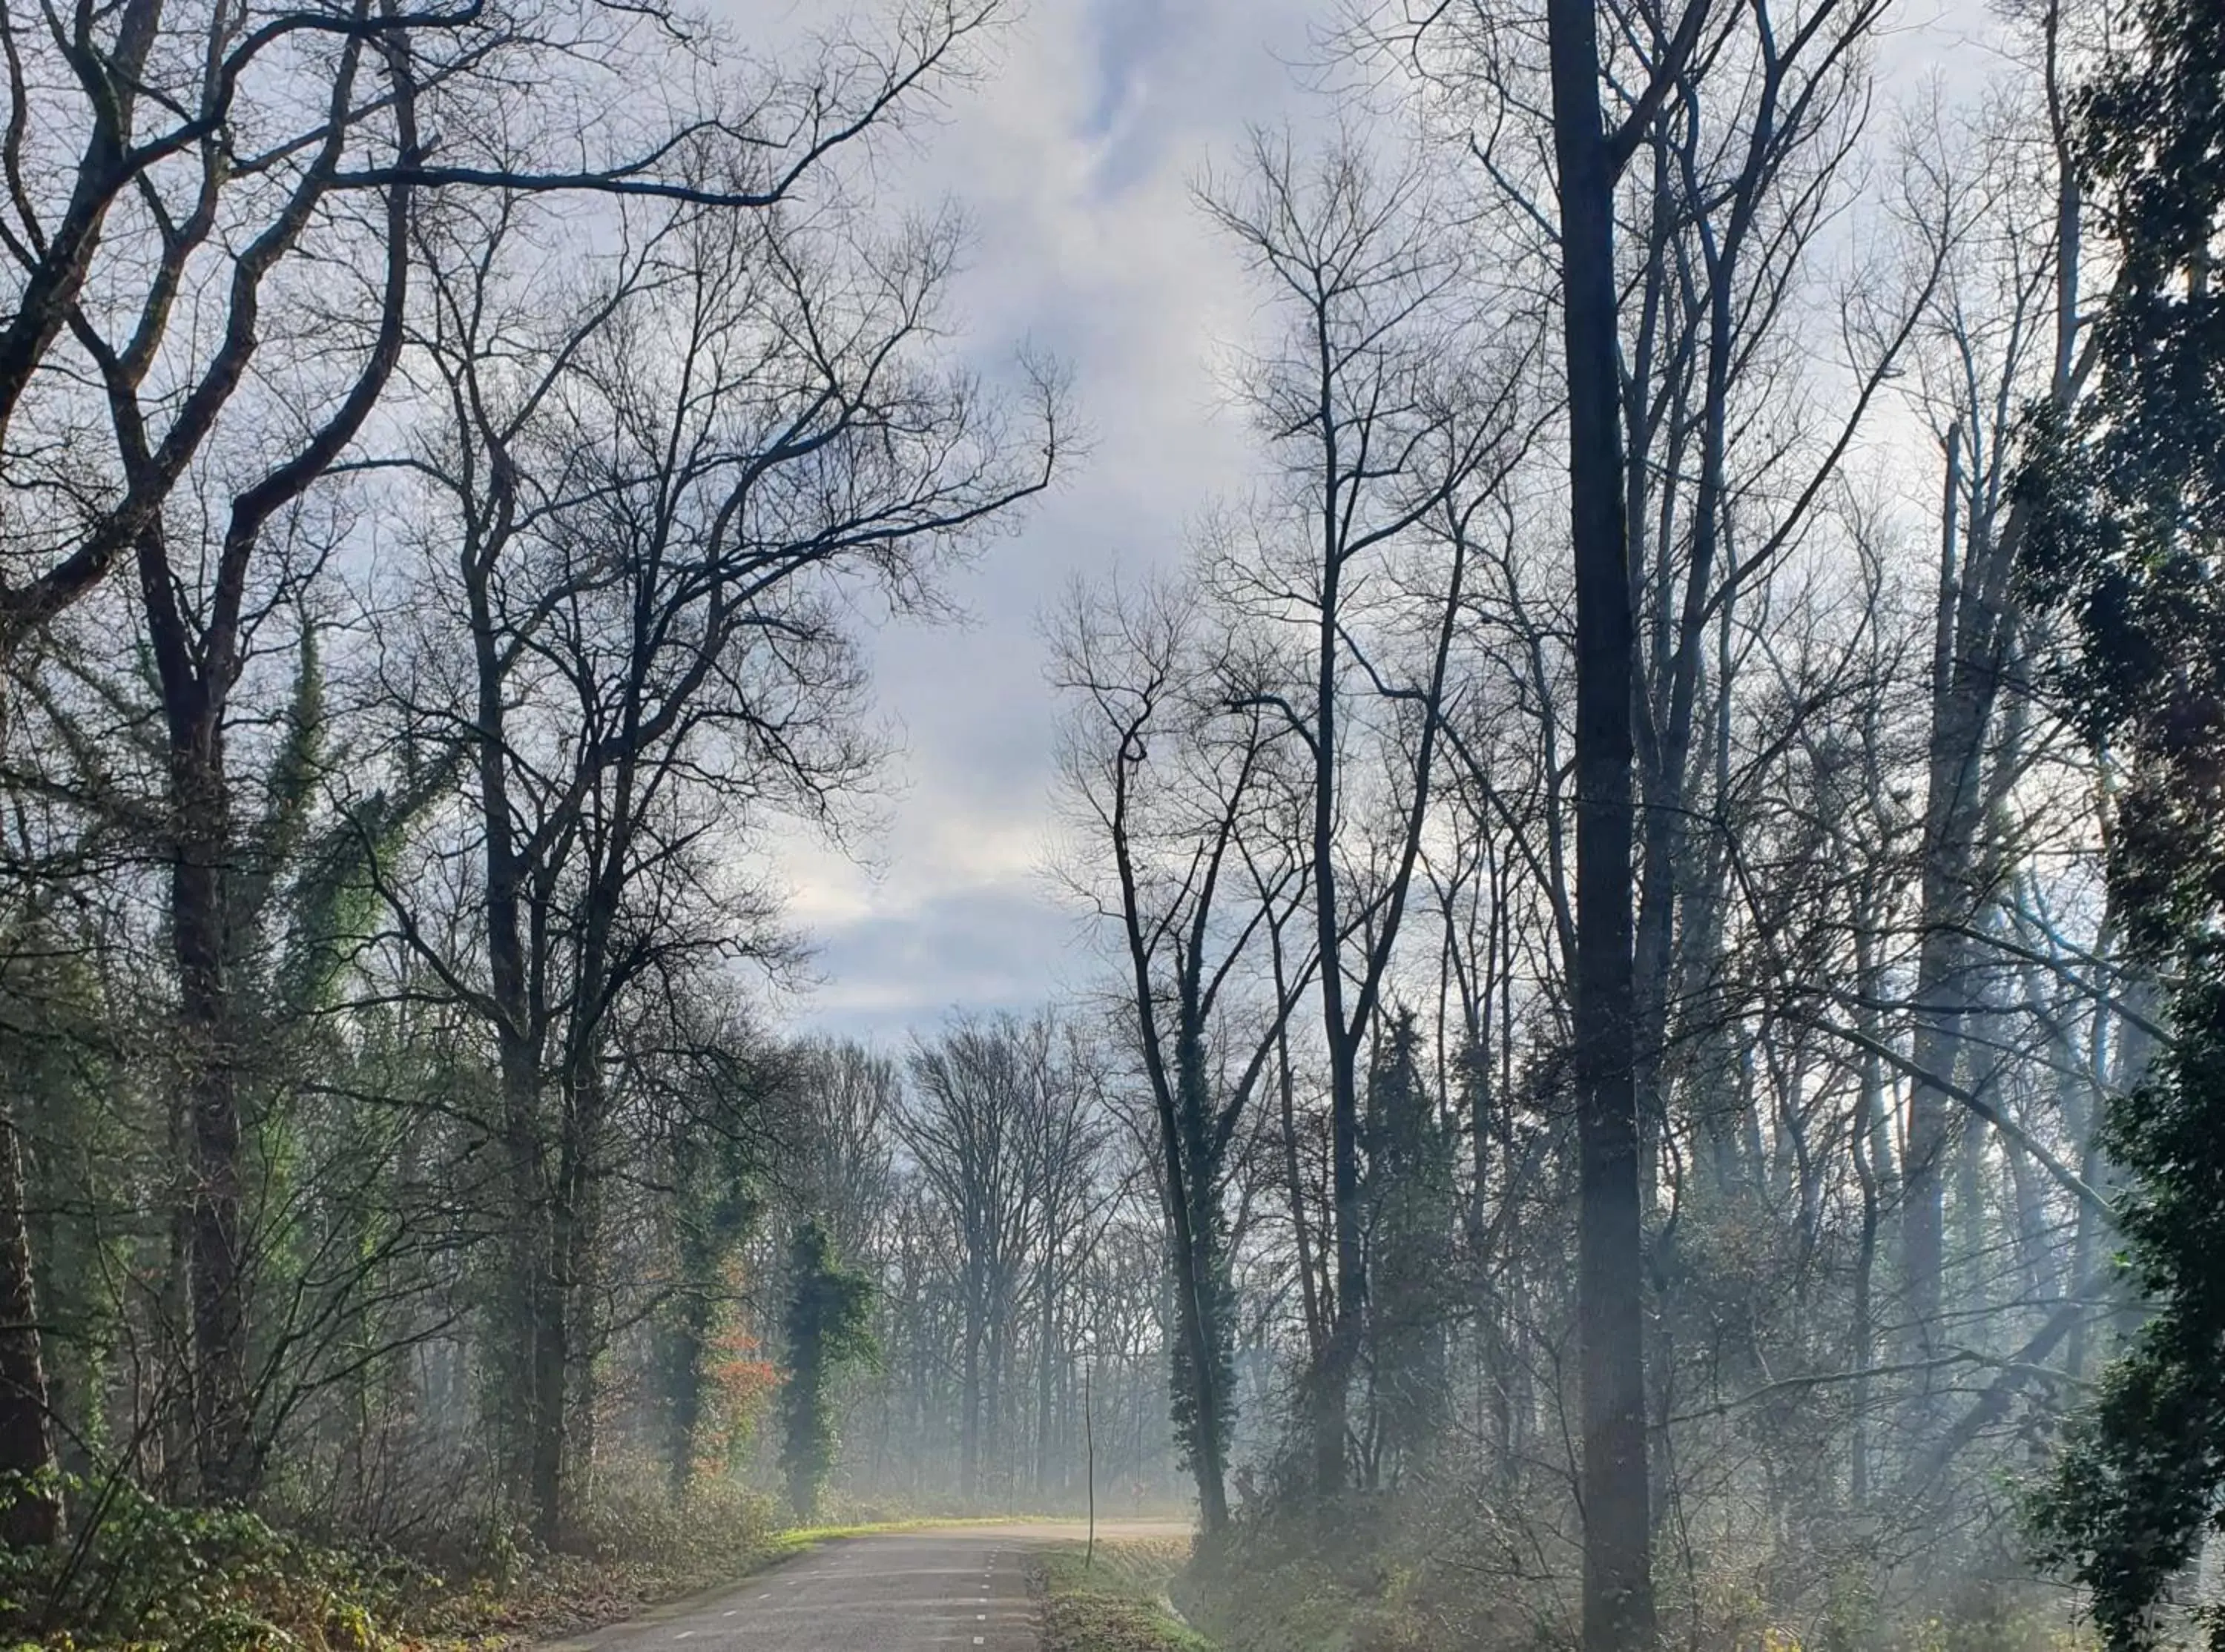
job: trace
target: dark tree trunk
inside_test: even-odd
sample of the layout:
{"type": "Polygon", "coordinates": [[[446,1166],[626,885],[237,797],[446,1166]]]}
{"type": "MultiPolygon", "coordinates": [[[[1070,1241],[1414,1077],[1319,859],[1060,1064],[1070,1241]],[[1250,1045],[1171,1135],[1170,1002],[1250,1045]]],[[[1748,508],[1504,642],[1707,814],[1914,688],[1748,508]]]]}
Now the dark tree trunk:
{"type": "Polygon", "coordinates": [[[158,531],[149,531],[138,547],[142,592],[168,744],[168,915],[177,984],[174,1103],[187,1161],[183,1218],[187,1315],[186,1378],[197,1499],[214,1504],[250,1496],[255,1477],[250,1459],[238,1067],[241,1056],[230,977],[231,953],[229,871],[233,857],[231,807],[225,763],[225,699],[236,667],[234,605],[227,598],[230,581],[220,583],[212,620],[196,650],[158,531]]]}
{"type": "Polygon", "coordinates": [[[587,1142],[599,1104],[599,1075],[591,1067],[567,1079],[566,1138],[560,1145],[556,1187],[549,1204],[546,1251],[541,1258],[537,1289],[538,1310],[533,1334],[533,1389],[530,1484],[534,1530],[540,1541],[554,1548],[567,1537],[574,1484],[590,1465],[593,1450],[591,1303],[597,1225],[594,1219],[595,1179],[587,1142]]]}
{"type": "Polygon", "coordinates": [[[1851,1133],[1850,1155],[1862,1195],[1850,1335],[1854,1377],[1850,1441],[1850,1501],[1858,1514],[1868,1504],[1872,1485],[1872,1369],[1877,1358],[1877,1318],[1874,1299],[1880,1235],[1892,1180],[1892,1096],[1878,1048],[1883,1045],[1884,972],[1879,960],[1879,927],[1867,896],[1857,921],[1857,987],[1862,997],[1861,1029],[1873,1045],[1863,1056],[1858,1117],[1851,1133]]]}
{"type": "MultiPolygon", "coordinates": [[[[0,1472],[34,1476],[55,1465],[33,1246],[29,1224],[28,1186],[22,1139],[4,1096],[0,1096],[0,1472]]],[[[53,1544],[61,1535],[64,1511],[58,1497],[22,1494],[0,1510],[0,1545],[16,1551],[53,1544]]],[[[5,655],[0,654],[0,752],[5,752],[8,735],[5,655]]]]}
{"type": "MultiPolygon", "coordinates": [[[[27,1218],[27,1184],[21,1139],[5,1103],[0,1100],[0,1473],[35,1476],[55,1465],[32,1248],[27,1218]]],[[[50,1546],[60,1537],[64,1514],[59,1497],[24,1491],[0,1508],[0,1544],[13,1551],[50,1546]]]]}
{"type": "Polygon", "coordinates": [[[1635,1093],[1632,886],[1633,633],[1624,522],[1616,283],[1613,258],[1614,155],[1602,122],[1595,10],[1591,0],[1550,0],[1548,16],[1560,212],[1577,625],[1577,946],[1573,989],[1580,1152],[1579,1277],[1584,1539],[1583,1636],[1586,1652],[1635,1652],[1655,1644],[1643,1353],[1643,1234],[1635,1093]]]}
{"type": "Polygon", "coordinates": [[[1055,1269],[1048,1259],[1040,1270],[1036,1360],[1036,1433],[1033,1472],[1034,1489],[1037,1507],[1045,1507],[1051,1483],[1055,1432],[1055,1406],[1056,1326],[1055,1269]]]}
{"type": "Polygon", "coordinates": [[[979,1495],[983,1396],[982,1344],[986,1316],[979,1300],[985,1286],[978,1273],[981,1264],[969,1256],[967,1266],[973,1276],[967,1282],[961,1370],[960,1491],[964,1503],[970,1507],[979,1495]]]}
{"type": "Polygon", "coordinates": [[[692,1485],[695,1464],[696,1436],[703,1417],[704,1362],[712,1329],[713,1301],[707,1290],[691,1291],[681,1304],[673,1337],[673,1356],[669,1375],[667,1452],[669,1484],[675,1500],[683,1499],[692,1485]]]}
{"type": "Polygon", "coordinates": [[[1183,1352],[1181,1375],[1189,1389],[1185,1402],[1194,1421],[1189,1463],[1198,1491],[1202,1529],[1209,1538],[1225,1531],[1227,1522],[1224,1431],[1228,1403],[1222,1388],[1223,1298],[1208,1153],[1202,1136],[1208,1109],[1204,1046],[1194,1023],[1198,1017],[1193,982],[1185,982],[1182,1028],[1177,1034],[1174,1095],[1163,1098],[1160,1117],[1169,1213],[1172,1222],[1176,1327],[1183,1352]]]}
{"type": "MultiPolygon", "coordinates": [[[[503,1242],[504,1273],[499,1327],[492,1356],[501,1377],[495,1400],[497,1436],[503,1441],[503,1477],[510,1496],[529,1498],[537,1415],[536,1350],[542,1319],[542,1281],[548,1211],[538,1139],[536,1066],[530,1046],[506,1024],[498,1029],[497,1044],[503,1093],[504,1173],[508,1230],[503,1242]]],[[[500,1000],[502,971],[498,962],[494,971],[500,1000]]],[[[503,949],[495,946],[490,953],[498,960],[503,949]]]]}
{"type": "Polygon", "coordinates": [[[1337,812],[1337,712],[1340,586],[1342,569],[1337,455],[1332,445],[1325,468],[1331,481],[1323,506],[1323,577],[1321,598],[1313,752],[1315,764],[1311,845],[1323,1017],[1329,1058],[1334,1279],[1327,1337],[1311,1376],[1315,1491],[1326,1499],[1343,1490],[1348,1427],[1348,1391],[1358,1350],[1365,1292],[1365,1263],[1360,1227],[1357,1048],[1344,997],[1343,935],[1334,859],[1334,831],[1337,812]]]}
{"type": "Polygon", "coordinates": [[[225,807],[220,767],[212,762],[181,788],[193,820],[184,833],[172,875],[172,921],[181,984],[180,1059],[186,1063],[180,1098],[187,1111],[193,1187],[188,1206],[188,1259],[192,1321],[191,1389],[200,1496],[208,1503],[229,1503],[251,1494],[254,1478],[249,1442],[238,1057],[225,962],[227,908],[224,855],[225,807]]]}
{"type": "Polygon", "coordinates": [[[567,1294],[552,1269],[543,1269],[535,1282],[528,1463],[531,1520],[535,1537],[553,1548],[562,1538],[563,1486],[567,1427],[567,1377],[569,1370],[567,1294]]]}
{"type": "Polygon", "coordinates": [[[552,1435],[561,1453],[561,1402],[555,1419],[548,1415],[548,1371],[563,1363],[549,1282],[554,1262],[553,1190],[548,1182],[542,1117],[542,1092],[546,1035],[537,950],[527,944],[532,893],[518,848],[508,787],[504,673],[490,596],[492,555],[475,535],[460,558],[474,645],[478,740],[475,754],[484,858],[487,966],[501,1086],[508,1220],[504,1318],[495,1358],[503,1378],[497,1401],[507,1492],[520,1501],[537,1534],[548,1537],[561,1472],[546,1460],[552,1435]]]}
{"type": "Polygon", "coordinates": [[[1010,1308],[1008,1294],[999,1288],[995,1295],[993,1307],[988,1316],[981,1396],[982,1427],[979,1454],[985,1465],[981,1483],[985,1488],[993,1488],[1000,1498],[1009,1489],[1005,1421],[1008,1397],[1009,1339],[1005,1319],[1010,1308]]]}
{"type": "MultiPolygon", "coordinates": [[[[1964,484],[1960,425],[1949,431],[1935,629],[1918,970],[1914,991],[1913,1080],[1902,1199],[1902,1257],[1911,1358],[1933,1358],[1943,1301],[1946,1177],[1959,1138],[1951,1087],[1963,1060],[1964,1018],[1974,1006],[1968,980],[1971,945],[1963,932],[1981,912],[1994,881],[1986,843],[1985,769],[2005,636],[2003,606],[2008,568],[2002,548],[1974,521],[1964,533],[1960,509],[1964,484]]],[[[1938,1397],[1929,1373],[1914,1384],[1906,1429],[1913,1439],[1928,1435],[1938,1421],[1938,1397]]]]}

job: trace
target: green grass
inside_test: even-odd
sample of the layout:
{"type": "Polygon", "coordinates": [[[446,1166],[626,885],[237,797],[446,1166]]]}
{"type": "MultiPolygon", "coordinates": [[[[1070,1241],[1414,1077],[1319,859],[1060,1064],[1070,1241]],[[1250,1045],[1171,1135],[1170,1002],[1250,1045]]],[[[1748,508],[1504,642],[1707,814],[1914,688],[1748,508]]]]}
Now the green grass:
{"type": "Polygon", "coordinates": [[[973,1526],[1017,1524],[1019,1520],[1004,1517],[920,1517],[787,1529],[771,1534],[764,1549],[745,1570],[751,1571],[808,1553],[828,1542],[867,1536],[973,1526]]]}
{"type": "Polygon", "coordinates": [[[1085,1566],[1085,1545],[1066,1544],[1038,1551],[1029,1559],[1030,1584],[1043,1603],[1045,1652],[1214,1652],[1210,1643],[1180,1623],[1165,1603],[1166,1585],[1187,1561],[1189,1544],[1180,1540],[1099,1542],[1092,1562],[1085,1566]]]}

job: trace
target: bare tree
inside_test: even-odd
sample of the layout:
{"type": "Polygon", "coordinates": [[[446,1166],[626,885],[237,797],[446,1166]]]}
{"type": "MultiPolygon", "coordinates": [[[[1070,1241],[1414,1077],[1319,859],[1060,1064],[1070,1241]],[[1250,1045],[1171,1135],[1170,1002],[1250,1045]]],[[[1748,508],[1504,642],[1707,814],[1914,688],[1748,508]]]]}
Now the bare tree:
{"type": "Polygon", "coordinates": [[[720,871],[712,845],[781,809],[831,823],[875,756],[857,718],[863,684],[842,620],[846,603],[872,593],[901,611],[930,603],[937,567],[1048,479],[1056,451],[1055,395],[1041,382],[1030,438],[973,381],[940,372],[923,351],[955,243],[947,227],[846,248],[835,229],[692,205],[657,209],[584,272],[581,289],[553,322],[526,272],[539,253],[531,202],[508,198],[465,238],[428,250],[437,295],[423,356],[447,427],[409,460],[426,488],[424,613],[441,622],[411,645],[411,714],[425,741],[462,743],[474,778],[469,829],[479,865],[482,932],[460,957],[396,907],[411,943],[497,1035],[520,1250],[514,1304],[530,1355],[527,1481],[544,1533],[561,1526],[566,1377],[577,1356],[579,1299],[596,1248],[593,1201],[605,1104],[604,1019],[632,981],[688,951],[779,956],[763,897],[720,871]]]}
{"type": "Polygon", "coordinates": [[[898,1126],[905,1148],[952,1219],[960,1247],[960,1497],[970,1503],[983,1494],[986,1469],[998,1455],[1015,1320],[1042,1235],[1048,1162],[1042,1151],[1045,1110],[1057,1108],[1064,1077],[1055,1070],[1058,1030],[1055,1018],[1044,1014],[1025,1022],[1016,1017],[960,1022],[913,1051],[914,1105],[898,1126]]]}
{"type": "Polygon", "coordinates": [[[1310,772],[1308,863],[1332,1116],[1335,1269],[1328,1340],[1313,1381],[1316,1482],[1328,1494],[1344,1483],[1347,1396],[1365,1304],[1366,1275],[1360,1206],[1359,1075],[1400,931],[1436,779],[1439,729],[1475,516],[1524,448],[1512,402],[1517,375],[1480,345],[1458,260],[1429,236],[1421,175],[1379,178],[1350,137],[1310,164],[1278,139],[1258,138],[1246,177],[1206,199],[1277,306],[1278,333],[1244,376],[1279,478],[1258,513],[1218,558],[1214,579],[1237,608],[1287,623],[1305,663],[1273,658],[1265,680],[1233,686],[1233,700],[1272,707],[1303,746],[1310,772]],[[1353,775],[1373,712],[1394,756],[1386,794],[1372,796],[1353,775]],[[1338,839],[1357,831],[1385,854],[1362,877],[1338,839]],[[1379,840],[1360,824],[1372,813],[1383,821],[1379,840]]]}
{"type": "Polygon", "coordinates": [[[888,1223],[895,1184],[893,1167],[894,1127],[903,1099],[902,1068],[897,1061],[850,1041],[807,1044],[798,1054],[796,1081],[802,1094],[802,1184],[791,1193],[799,1208],[821,1219],[840,1259],[857,1262],[872,1254],[888,1223]]]}
{"type": "Polygon", "coordinates": [[[1070,703],[1062,768],[1068,801],[1085,834],[1068,880],[1099,915],[1119,925],[1127,981],[1120,1019],[1132,1022],[1156,1117],[1156,1167],[1170,1223],[1179,1336],[1173,1374],[1177,1433],[1190,1457],[1206,1534],[1218,1537],[1227,1523],[1226,1461],[1233,1412],[1233,1307],[1225,1196],[1244,1116],[1313,972],[1309,964],[1275,980],[1265,1002],[1256,1002],[1263,940],[1279,949],[1305,894],[1304,868],[1278,815],[1288,790],[1285,724],[1261,701],[1229,705],[1230,642],[1215,635],[1195,584],[1185,580],[1129,596],[1076,587],[1053,631],[1052,682],[1070,703]],[[1109,851],[1112,886],[1096,872],[1109,851]]]}

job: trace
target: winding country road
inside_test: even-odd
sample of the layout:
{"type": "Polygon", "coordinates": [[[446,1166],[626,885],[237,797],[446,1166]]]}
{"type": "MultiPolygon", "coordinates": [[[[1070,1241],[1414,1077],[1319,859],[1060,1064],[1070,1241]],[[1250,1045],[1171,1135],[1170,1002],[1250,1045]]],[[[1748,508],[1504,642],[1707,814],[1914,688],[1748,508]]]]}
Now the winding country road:
{"type": "MultiPolygon", "coordinates": [[[[1024,1551],[1036,1544],[1080,1540],[1083,1528],[1056,1523],[932,1529],[838,1541],[759,1574],[727,1592],[698,1596],[647,1617],[558,1644],[578,1652],[1037,1652],[1038,1637],[1024,1576],[1024,1551]]],[[[1170,1522],[1100,1522],[1100,1540],[1188,1535],[1187,1527],[1170,1522]]]]}

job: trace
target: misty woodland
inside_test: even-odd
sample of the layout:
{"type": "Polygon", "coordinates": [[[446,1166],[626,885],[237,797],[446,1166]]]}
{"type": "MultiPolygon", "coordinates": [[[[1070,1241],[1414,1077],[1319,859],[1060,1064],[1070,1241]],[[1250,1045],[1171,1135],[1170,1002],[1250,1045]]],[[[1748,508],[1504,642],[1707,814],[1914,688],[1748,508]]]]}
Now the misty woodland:
{"type": "Polygon", "coordinates": [[[339,1649],[536,1632],[536,1602],[640,1599],[738,1575],[802,1526],[941,1516],[1161,1514],[1195,1523],[1175,1602],[1225,1652],[2016,1652],[2225,1642],[2225,8],[2210,0],[1971,0],[1966,61],[1886,74],[1913,0],[1359,0],[1320,9],[1291,120],[1186,162],[1234,332],[1168,341],[1213,364],[1245,453],[1181,541],[1096,566],[1040,613],[1033,641],[1059,731],[1039,883],[1071,917],[1069,964],[1037,1003],[975,1003],[870,1039],[814,1029],[815,936],[791,912],[790,845],[869,859],[902,725],[871,670],[881,637],[953,620],[1096,452],[1087,375],[950,296],[977,251],[962,200],[910,185],[958,107],[1003,97],[1010,42],[1070,0],[688,9],[656,0],[4,0],[0,397],[0,1617],[27,1643],[339,1649]]]}

